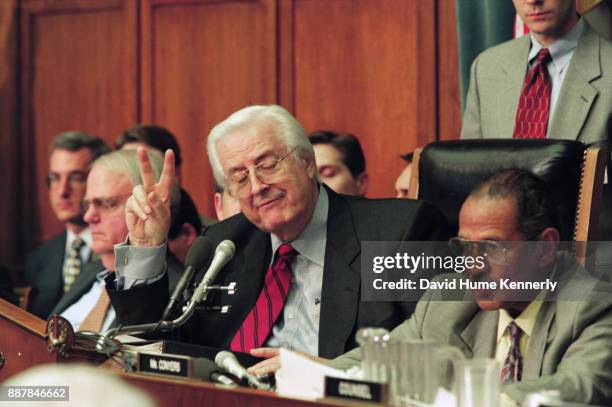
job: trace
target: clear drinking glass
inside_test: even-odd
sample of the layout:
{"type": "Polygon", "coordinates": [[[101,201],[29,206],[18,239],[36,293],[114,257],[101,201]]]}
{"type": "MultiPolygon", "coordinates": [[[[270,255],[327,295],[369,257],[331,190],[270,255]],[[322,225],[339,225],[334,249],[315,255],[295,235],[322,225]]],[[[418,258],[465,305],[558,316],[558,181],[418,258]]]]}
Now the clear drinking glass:
{"type": "Polygon", "coordinates": [[[488,358],[464,359],[459,365],[459,369],[457,373],[456,385],[457,407],[498,407],[500,402],[500,365],[496,360],[488,358]]]}
{"type": "Polygon", "coordinates": [[[393,339],[388,343],[389,355],[389,372],[390,398],[391,404],[398,407],[417,406],[425,406],[434,402],[440,385],[447,385],[449,363],[454,367],[465,358],[457,348],[449,346],[443,346],[433,341],[421,340],[399,340],[393,339]]]}
{"type": "Polygon", "coordinates": [[[362,328],[357,332],[356,341],[360,346],[362,353],[362,358],[361,365],[364,380],[381,383],[387,382],[387,376],[389,352],[388,353],[389,331],[383,328],[362,328]]]}

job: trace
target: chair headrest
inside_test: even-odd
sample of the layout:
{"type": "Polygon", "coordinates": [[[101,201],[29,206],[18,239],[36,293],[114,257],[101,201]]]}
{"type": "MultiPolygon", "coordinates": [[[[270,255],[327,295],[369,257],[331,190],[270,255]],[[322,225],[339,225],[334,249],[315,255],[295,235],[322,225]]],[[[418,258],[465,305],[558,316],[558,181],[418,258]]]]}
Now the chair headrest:
{"type": "Polygon", "coordinates": [[[576,207],[578,198],[585,145],[579,141],[540,139],[480,139],[475,140],[440,141],[428,144],[421,152],[419,163],[419,199],[434,201],[446,216],[453,233],[457,231],[459,209],[473,187],[498,172],[512,168],[527,169],[539,176],[548,184],[559,207],[561,219],[561,240],[572,240],[575,221],[576,207]]]}

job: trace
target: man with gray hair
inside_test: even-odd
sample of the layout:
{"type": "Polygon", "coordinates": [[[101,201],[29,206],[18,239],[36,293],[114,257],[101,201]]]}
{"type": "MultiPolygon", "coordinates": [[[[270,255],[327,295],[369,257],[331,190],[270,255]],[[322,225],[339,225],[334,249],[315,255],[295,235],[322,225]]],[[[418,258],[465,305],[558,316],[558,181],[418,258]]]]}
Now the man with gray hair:
{"type": "Polygon", "coordinates": [[[96,159],[110,150],[103,140],[93,135],[76,131],[69,131],[58,134],[51,143],[49,151],[49,172],[45,180],[48,189],[51,206],[58,220],[65,225],[65,230],[42,245],[29,255],[26,261],[25,277],[27,285],[31,287],[29,311],[42,318],[47,318],[50,312],[64,293],[68,291],[84,265],[91,260],[91,234],[83,218],[81,205],[85,192],[85,185],[90,165],[96,159]]]}
{"type": "MultiPolygon", "coordinates": [[[[111,280],[117,279],[119,284],[129,287],[130,281],[114,275],[115,265],[114,245],[125,242],[128,232],[125,215],[125,205],[135,186],[142,184],[136,150],[121,150],[104,155],[94,162],[87,180],[87,188],[83,205],[85,210],[84,219],[89,225],[92,235],[92,250],[99,256],[99,260],[88,265],[75,281],[72,288],[59,301],[51,314],[60,314],[71,322],[75,330],[100,331],[108,328],[114,320],[114,313],[105,290],[104,278],[111,280]]],[[[169,251],[167,255],[168,273],[171,289],[175,286],[182,273],[182,265],[169,251]]],[[[160,153],[154,150],[144,151],[139,153],[145,155],[150,163],[151,175],[154,179],[159,179],[163,161],[160,153]]],[[[178,185],[175,180],[170,180],[169,204],[176,209],[179,200],[178,185]]]]}
{"type": "MultiPolygon", "coordinates": [[[[302,127],[282,106],[249,106],[233,114],[211,130],[207,142],[207,150],[216,181],[238,200],[243,212],[208,228],[203,234],[216,244],[229,238],[236,244],[236,254],[216,279],[214,284],[238,283],[234,296],[219,291],[208,296],[210,306],[231,305],[227,314],[199,313],[181,332],[188,341],[204,345],[246,352],[262,357],[274,357],[279,346],[327,357],[336,356],[356,346],[354,338],[357,329],[364,326],[394,327],[413,312],[414,303],[360,302],[361,241],[434,241],[445,237],[444,218],[434,207],[424,202],[409,200],[375,200],[339,195],[320,183],[313,148],[302,127]]],[[[131,252],[130,262],[122,271],[123,276],[137,279],[134,289],[107,288],[121,324],[157,321],[167,300],[163,261],[148,261],[140,268],[137,254],[165,249],[168,226],[167,184],[146,182],[136,188],[126,207],[130,246],[116,248],[118,255],[124,251],[131,252]]],[[[166,152],[164,172],[170,176],[173,172],[172,152],[166,152]]],[[[146,174],[148,165],[143,155],[142,170],[146,174]]]]}

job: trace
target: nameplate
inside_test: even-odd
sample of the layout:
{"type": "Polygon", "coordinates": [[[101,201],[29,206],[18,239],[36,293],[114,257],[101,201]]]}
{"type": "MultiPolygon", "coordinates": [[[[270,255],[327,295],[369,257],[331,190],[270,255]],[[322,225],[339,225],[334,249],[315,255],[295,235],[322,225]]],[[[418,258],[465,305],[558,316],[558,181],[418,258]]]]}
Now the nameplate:
{"type": "Polygon", "coordinates": [[[167,376],[180,377],[191,377],[190,372],[190,363],[193,358],[179,355],[160,354],[138,353],[138,371],[143,373],[167,376]]]}
{"type": "Polygon", "coordinates": [[[387,385],[379,383],[331,377],[325,377],[325,396],[338,398],[355,400],[376,403],[386,403],[387,397],[387,385]]]}
{"type": "Polygon", "coordinates": [[[136,370],[143,373],[178,378],[194,378],[209,381],[211,373],[218,369],[216,365],[212,360],[201,357],[193,357],[174,354],[162,353],[152,353],[140,352],[137,357],[136,370]]]}

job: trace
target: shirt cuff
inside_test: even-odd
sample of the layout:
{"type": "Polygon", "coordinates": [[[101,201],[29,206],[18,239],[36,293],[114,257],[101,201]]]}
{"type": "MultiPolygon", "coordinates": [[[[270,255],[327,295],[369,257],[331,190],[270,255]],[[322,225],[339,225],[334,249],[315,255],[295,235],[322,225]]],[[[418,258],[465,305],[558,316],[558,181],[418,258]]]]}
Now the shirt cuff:
{"type": "Polygon", "coordinates": [[[126,242],[115,245],[115,270],[117,281],[117,290],[129,289],[135,286],[150,284],[160,279],[163,275],[166,269],[166,262],[167,244],[165,243],[159,246],[151,247],[132,246],[126,242]]]}

